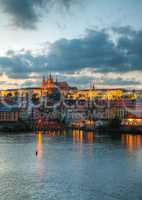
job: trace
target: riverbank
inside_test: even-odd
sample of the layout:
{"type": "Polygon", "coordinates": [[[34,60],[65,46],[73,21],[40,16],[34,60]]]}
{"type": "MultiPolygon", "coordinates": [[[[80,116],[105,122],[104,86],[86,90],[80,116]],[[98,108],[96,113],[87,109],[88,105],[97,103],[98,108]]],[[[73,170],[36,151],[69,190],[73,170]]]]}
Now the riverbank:
{"type": "Polygon", "coordinates": [[[32,131],[32,128],[30,124],[26,122],[20,121],[16,122],[4,122],[0,123],[0,132],[10,132],[14,133],[13,132],[17,133],[22,132],[28,133],[28,132],[32,131]]]}
{"type": "Polygon", "coordinates": [[[60,131],[60,132],[68,130],[76,130],[86,132],[93,132],[99,134],[120,134],[125,133],[138,134],[142,134],[142,126],[137,127],[135,126],[122,126],[119,128],[112,127],[114,128],[106,127],[86,127],[81,127],[67,126],[63,126],[63,124],[60,126],[50,126],[42,128],[36,128],[33,122],[29,121],[25,122],[26,121],[19,121],[17,122],[1,122],[0,125],[0,132],[18,133],[21,132],[27,133],[31,133],[31,131],[36,131],[34,132],[41,131],[60,131]]]}

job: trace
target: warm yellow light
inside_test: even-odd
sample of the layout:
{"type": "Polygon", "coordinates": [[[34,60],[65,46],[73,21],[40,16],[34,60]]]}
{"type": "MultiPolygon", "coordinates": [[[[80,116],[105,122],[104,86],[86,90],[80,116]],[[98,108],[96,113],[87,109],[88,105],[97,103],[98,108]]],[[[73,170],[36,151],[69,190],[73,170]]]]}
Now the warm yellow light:
{"type": "Polygon", "coordinates": [[[43,148],[42,139],[42,133],[40,130],[38,133],[37,149],[36,148],[37,154],[37,156],[39,160],[41,159],[42,155],[42,146],[43,148]]]}
{"type": "Polygon", "coordinates": [[[129,122],[133,122],[135,120],[130,118],[128,120],[129,122]]]}

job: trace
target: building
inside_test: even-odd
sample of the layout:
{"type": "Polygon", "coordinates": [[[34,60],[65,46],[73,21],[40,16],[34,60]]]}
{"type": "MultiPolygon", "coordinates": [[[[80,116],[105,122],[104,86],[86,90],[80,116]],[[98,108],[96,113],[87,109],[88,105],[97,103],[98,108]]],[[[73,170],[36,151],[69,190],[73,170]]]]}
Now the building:
{"type": "Polygon", "coordinates": [[[66,95],[71,91],[72,92],[77,90],[77,88],[76,87],[72,87],[65,81],[59,81],[58,82],[57,77],[55,81],[51,74],[50,73],[49,78],[48,76],[46,80],[45,77],[43,77],[42,82],[42,96],[46,96],[48,93],[49,95],[52,94],[55,88],[58,89],[61,94],[66,95]]]}
{"type": "MultiPolygon", "coordinates": [[[[98,119],[107,120],[114,118],[116,116],[122,119],[126,118],[130,111],[136,109],[136,104],[138,109],[142,109],[141,102],[142,101],[138,102],[138,100],[142,99],[142,90],[128,90],[119,88],[113,89],[110,88],[106,89],[96,89],[93,84],[93,88],[85,89],[77,89],[76,87],[72,87],[65,81],[58,81],[57,78],[54,81],[54,77],[50,74],[47,78],[43,77],[41,87],[33,87],[16,89],[0,90],[0,108],[4,107],[7,105],[11,107],[16,106],[20,109],[24,109],[24,116],[26,116],[26,111],[29,117],[32,112],[34,113],[38,110],[39,110],[38,114],[43,111],[46,112],[50,112],[50,106],[53,108],[53,105],[58,104],[58,108],[53,109],[55,111],[62,110],[62,113],[68,113],[67,119],[72,121],[78,118],[76,121],[80,118],[88,117],[88,110],[92,113],[95,120],[100,120],[98,119]],[[36,108],[31,107],[36,104],[36,108]],[[65,98],[61,99],[62,95],[65,98]],[[63,110],[62,108],[61,104],[63,106],[63,110]]],[[[18,118],[12,116],[18,116],[11,113],[9,115],[5,113],[12,111],[4,111],[6,112],[1,111],[1,120],[15,120],[18,118]]]]}
{"type": "Polygon", "coordinates": [[[17,108],[6,108],[2,107],[4,108],[0,108],[0,122],[17,122],[19,119],[20,114],[20,110],[17,108]]]}

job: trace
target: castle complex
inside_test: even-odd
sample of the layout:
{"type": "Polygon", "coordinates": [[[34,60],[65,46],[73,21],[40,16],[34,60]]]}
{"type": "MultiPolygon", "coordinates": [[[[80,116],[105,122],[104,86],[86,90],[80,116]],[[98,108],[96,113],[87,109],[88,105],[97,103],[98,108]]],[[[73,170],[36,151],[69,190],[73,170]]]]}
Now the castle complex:
{"type": "MultiPolygon", "coordinates": [[[[130,90],[118,88],[114,89],[109,88],[105,89],[96,89],[94,85],[87,89],[79,89],[75,87],[71,87],[67,82],[63,81],[59,81],[50,74],[47,78],[43,77],[41,83],[41,87],[33,87],[16,89],[2,90],[0,92],[0,121],[9,120],[8,116],[10,116],[10,119],[13,119],[13,116],[17,116],[17,112],[21,116],[31,116],[31,119],[37,119],[37,113],[40,115],[43,111],[45,115],[46,114],[51,111],[49,107],[59,101],[58,108],[52,109],[58,114],[63,115],[63,118],[65,118],[67,123],[74,123],[75,121],[79,122],[85,121],[85,123],[91,122],[87,120],[91,118],[92,115],[94,119],[110,120],[116,116],[122,119],[127,119],[128,114],[130,109],[136,111],[135,113],[133,112],[134,123],[136,123],[136,118],[139,113],[142,109],[142,103],[137,101],[142,99],[142,90],[130,90]],[[14,104],[17,108],[17,110],[9,110],[8,104],[13,107],[14,104]],[[32,108],[33,102],[38,106],[32,108]],[[60,101],[61,94],[64,98],[60,101]],[[128,111],[127,106],[129,109],[128,111]]],[[[138,120],[142,120],[140,117],[138,120]]],[[[50,115],[51,118],[51,112],[50,115]]]]}
{"type": "Polygon", "coordinates": [[[35,94],[39,96],[39,97],[43,96],[44,97],[48,94],[50,95],[54,90],[56,87],[66,98],[71,99],[92,99],[96,98],[110,100],[114,100],[112,99],[118,100],[125,96],[126,98],[126,96],[130,99],[135,99],[139,97],[142,97],[142,90],[130,90],[119,88],[114,89],[110,88],[105,89],[99,88],[101,89],[96,89],[94,85],[93,85],[92,89],[91,87],[87,89],[78,89],[77,87],[73,87],[69,85],[66,81],[58,81],[57,78],[55,80],[51,74],[46,78],[44,76],[42,79],[41,87],[32,87],[16,89],[0,90],[0,96],[6,97],[7,96],[22,96],[31,95],[35,94]]]}

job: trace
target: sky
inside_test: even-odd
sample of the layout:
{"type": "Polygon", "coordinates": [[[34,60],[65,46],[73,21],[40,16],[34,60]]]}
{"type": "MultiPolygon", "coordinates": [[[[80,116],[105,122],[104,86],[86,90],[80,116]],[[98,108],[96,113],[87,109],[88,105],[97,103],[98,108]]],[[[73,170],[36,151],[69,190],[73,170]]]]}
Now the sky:
{"type": "Polygon", "coordinates": [[[142,0],[136,0],[68,0],[0,0],[0,89],[9,88],[40,86],[43,74],[47,76],[51,71],[53,76],[57,76],[60,81],[68,81],[71,85],[83,88],[89,87],[93,84],[100,88],[108,87],[141,88],[142,84],[141,75],[142,77],[142,14],[142,0]]]}

